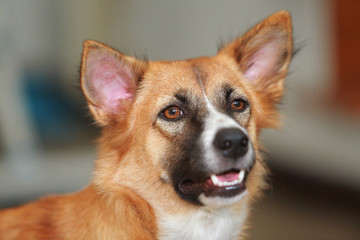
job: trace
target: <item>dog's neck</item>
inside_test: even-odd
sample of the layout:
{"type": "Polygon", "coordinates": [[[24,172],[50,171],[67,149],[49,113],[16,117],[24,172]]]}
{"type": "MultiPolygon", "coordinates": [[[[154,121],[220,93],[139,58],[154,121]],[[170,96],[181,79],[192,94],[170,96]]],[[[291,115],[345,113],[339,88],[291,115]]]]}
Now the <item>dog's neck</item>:
{"type": "MultiPolygon", "coordinates": [[[[93,220],[94,229],[97,231],[97,239],[125,239],[131,236],[135,239],[156,239],[158,229],[152,207],[141,197],[130,189],[124,187],[120,187],[117,192],[112,191],[108,192],[103,192],[96,187],[90,185],[86,191],[91,191],[91,197],[94,198],[91,211],[96,212],[97,214],[97,218],[93,220]]],[[[81,240],[85,238],[77,238],[81,240]]],[[[85,212],[89,210],[84,209],[85,212]]],[[[93,239],[89,237],[88,239],[93,239]]]]}
{"type": "Polygon", "coordinates": [[[162,240],[188,239],[193,240],[203,239],[214,240],[220,239],[225,240],[230,240],[239,239],[246,220],[248,209],[248,205],[242,205],[242,206],[219,208],[220,209],[211,209],[204,207],[200,208],[195,211],[191,211],[187,213],[180,213],[175,215],[171,214],[164,214],[160,217],[158,217],[159,239],[162,240]]]}

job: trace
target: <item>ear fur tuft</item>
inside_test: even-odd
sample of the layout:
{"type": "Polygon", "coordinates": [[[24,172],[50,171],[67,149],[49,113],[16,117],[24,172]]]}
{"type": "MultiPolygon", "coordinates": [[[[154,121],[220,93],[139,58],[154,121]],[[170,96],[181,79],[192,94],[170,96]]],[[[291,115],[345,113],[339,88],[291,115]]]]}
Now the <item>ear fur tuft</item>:
{"type": "Polygon", "coordinates": [[[283,90],[283,82],[291,59],[293,46],[292,39],[292,33],[291,18],[289,13],[285,11],[281,11],[272,15],[258,24],[242,36],[219,51],[219,54],[225,54],[233,58],[236,62],[245,78],[253,85],[258,92],[267,95],[269,100],[276,102],[280,100],[283,90]]]}

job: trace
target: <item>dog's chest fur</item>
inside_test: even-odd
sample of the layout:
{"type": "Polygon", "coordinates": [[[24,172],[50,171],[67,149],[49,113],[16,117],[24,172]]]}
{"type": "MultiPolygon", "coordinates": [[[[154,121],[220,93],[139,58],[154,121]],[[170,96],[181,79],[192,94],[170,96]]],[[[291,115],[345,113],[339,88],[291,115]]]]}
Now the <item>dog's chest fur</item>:
{"type": "Polygon", "coordinates": [[[198,211],[176,216],[169,215],[160,217],[158,222],[159,226],[159,240],[173,240],[178,239],[197,240],[201,239],[214,240],[229,240],[238,239],[247,216],[247,206],[243,206],[240,210],[235,210],[232,208],[214,209],[210,210],[206,209],[199,209],[198,211]]]}

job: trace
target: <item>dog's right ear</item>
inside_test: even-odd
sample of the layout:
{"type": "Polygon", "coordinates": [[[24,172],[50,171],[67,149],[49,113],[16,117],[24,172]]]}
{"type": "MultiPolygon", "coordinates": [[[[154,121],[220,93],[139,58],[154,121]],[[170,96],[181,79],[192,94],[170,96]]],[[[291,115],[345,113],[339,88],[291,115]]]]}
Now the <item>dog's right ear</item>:
{"type": "Polygon", "coordinates": [[[290,14],[285,11],[281,11],[272,15],[259,23],[245,34],[229,44],[219,51],[218,55],[225,55],[230,57],[235,63],[247,82],[251,84],[262,102],[262,108],[257,108],[262,116],[262,120],[259,124],[260,127],[277,127],[277,122],[276,105],[279,103],[283,95],[284,85],[284,79],[287,73],[293,51],[292,26],[290,14]]]}
{"type": "Polygon", "coordinates": [[[101,125],[105,125],[118,116],[125,115],[135,97],[138,83],[145,71],[147,63],[125,55],[103,44],[93,41],[85,41],[83,47],[81,70],[81,86],[88,102],[89,108],[97,122],[101,125]]]}

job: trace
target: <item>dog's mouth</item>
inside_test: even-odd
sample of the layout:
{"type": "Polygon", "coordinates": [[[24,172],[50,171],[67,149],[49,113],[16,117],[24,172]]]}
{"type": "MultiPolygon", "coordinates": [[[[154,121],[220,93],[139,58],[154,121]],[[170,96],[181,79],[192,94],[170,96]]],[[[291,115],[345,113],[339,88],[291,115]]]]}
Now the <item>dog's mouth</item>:
{"type": "Polygon", "coordinates": [[[243,192],[246,188],[246,181],[249,171],[242,169],[231,169],[231,170],[217,174],[211,174],[209,177],[202,181],[196,181],[189,179],[180,182],[178,185],[179,190],[185,195],[198,195],[204,193],[206,197],[232,197],[237,195],[243,192]]]}

